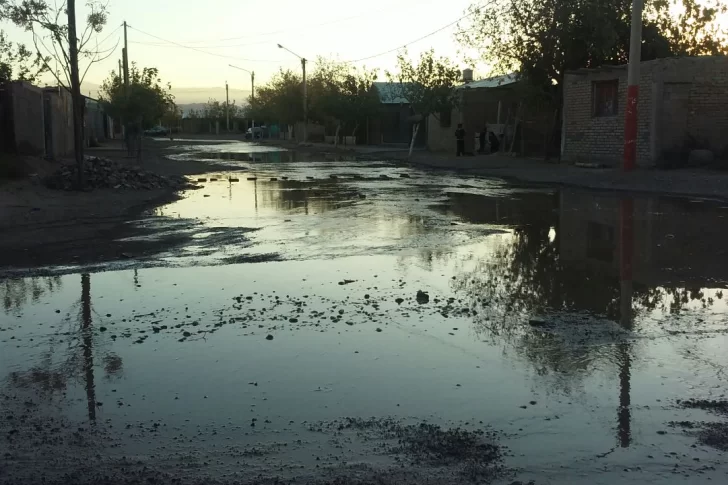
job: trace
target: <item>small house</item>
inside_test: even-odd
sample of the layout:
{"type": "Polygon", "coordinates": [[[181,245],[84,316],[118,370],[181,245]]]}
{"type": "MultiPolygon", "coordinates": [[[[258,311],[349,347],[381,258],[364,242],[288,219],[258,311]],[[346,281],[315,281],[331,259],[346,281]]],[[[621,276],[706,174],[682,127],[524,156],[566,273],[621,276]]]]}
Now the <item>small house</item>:
{"type": "MultiPolygon", "coordinates": [[[[694,149],[706,150],[719,159],[728,155],[728,56],[702,56],[658,59],[641,63],[638,105],[637,159],[638,166],[672,165],[685,163],[694,149]]],[[[562,159],[573,162],[584,162],[616,165],[623,159],[625,107],[627,96],[627,65],[621,65],[571,71],[565,74],[563,93],[563,122],[561,145],[562,159]]]]}

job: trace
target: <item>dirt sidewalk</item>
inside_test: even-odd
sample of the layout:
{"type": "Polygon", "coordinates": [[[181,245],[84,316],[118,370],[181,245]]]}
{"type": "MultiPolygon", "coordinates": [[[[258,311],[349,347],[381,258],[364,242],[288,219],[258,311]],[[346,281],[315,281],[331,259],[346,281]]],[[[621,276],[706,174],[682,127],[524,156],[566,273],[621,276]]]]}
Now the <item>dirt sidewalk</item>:
{"type": "MultiPolygon", "coordinates": [[[[118,258],[125,248],[113,242],[128,229],[126,222],[148,209],[175,200],[180,196],[172,189],[135,190],[98,189],[86,192],[52,190],[44,186],[42,178],[57,170],[61,163],[72,163],[72,161],[54,162],[37,159],[29,161],[31,174],[28,178],[0,181],[0,268],[35,267],[54,264],[89,263],[118,258]]],[[[195,175],[213,170],[209,164],[192,161],[174,161],[163,157],[163,150],[174,142],[147,142],[141,165],[142,169],[163,175],[195,175]]],[[[106,157],[123,164],[136,165],[136,160],[127,158],[119,143],[112,142],[104,147],[86,150],[86,155],[106,157]]]]}

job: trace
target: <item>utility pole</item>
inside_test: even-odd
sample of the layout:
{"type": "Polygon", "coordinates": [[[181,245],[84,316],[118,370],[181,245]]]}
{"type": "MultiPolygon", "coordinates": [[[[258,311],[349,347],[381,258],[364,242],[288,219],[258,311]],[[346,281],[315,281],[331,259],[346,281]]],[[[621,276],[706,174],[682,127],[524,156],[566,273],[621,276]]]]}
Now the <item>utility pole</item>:
{"type": "Polygon", "coordinates": [[[303,91],[303,102],[304,118],[303,141],[304,143],[307,142],[308,117],[307,100],[307,91],[306,68],[306,59],[302,57],[301,61],[302,67],[303,91]]]}
{"type": "Polygon", "coordinates": [[[642,26],[643,0],[632,0],[632,6],[629,63],[628,67],[627,100],[625,110],[625,131],[624,140],[623,171],[630,171],[635,168],[636,160],[636,145],[638,121],[638,104],[640,73],[642,26]]]}
{"type": "Polygon", "coordinates": [[[251,73],[251,99],[254,103],[255,99],[255,74],[253,70],[251,73]]]}
{"type": "Polygon", "coordinates": [[[118,75],[120,80],[122,77],[122,60],[120,59],[119,58],[118,63],[119,74],[118,75]]]}
{"type": "MultiPolygon", "coordinates": [[[[127,23],[125,20],[123,24],[124,30],[124,46],[122,51],[123,65],[123,77],[125,98],[128,104],[130,94],[129,79],[128,43],[127,34],[127,23]]],[[[131,155],[132,149],[131,141],[129,135],[129,119],[123,119],[124,138],[127,146],[128,155],[131,155]]]]}
{"type": "Polygon", "coordinates": [[[129,95],[129,71],[128,50],[127,27],[127,23],[125,20],[123,24],[124,30],[124,42],[123,55],[124,83],[127,96],[129,95]]]}
{"type": "Polygon", "coordinates": [[[80,85],[78,61],[78,43],[76,27],[76,21],[75,0],[68,0],[67,5],[68,28],[69,50],[69,57],[71,81],[72,107],[73,114],[75,159],[77,167],[77,180],[78,190],[82,190],[84,185],[84,170],[83,172],[84,152],[83,113],[83,100],[80,89],[80,85]]]}
{"type": "Polygon", "coordinates": [[[229,107],[229,86],[227,80],[226,82],[226,126],[228,133],[230,130],[230,126],[229,107]]]}

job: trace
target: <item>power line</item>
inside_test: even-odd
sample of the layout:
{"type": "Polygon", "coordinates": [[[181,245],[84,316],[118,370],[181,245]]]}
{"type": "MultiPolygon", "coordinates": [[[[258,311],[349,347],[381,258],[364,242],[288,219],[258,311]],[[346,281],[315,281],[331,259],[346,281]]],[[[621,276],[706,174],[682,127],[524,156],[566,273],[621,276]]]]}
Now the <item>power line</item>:
{"type": "Polygon", "coordinates": [[[183,45],[173,41],[171,41],[143,31],[128,24],[128,28],[136,31],[148,36],[170,44],[172,44],[178,47],[187,49],[213,56],[222,58],[240,60],[248,62],[263,62],[282,63],[286,61],[276,60],[250,59],[220,54],[215,53],[206,51],[195,47],[183,45]]]}
{"type": "MultiPolygon", "coordinates": [[[[263,37],[287,33],[292,33],[296,32],[307,31],[311,29],[348,21],[359,18],[376,14],[376,12],[366,11],[358,14],[342,18],[330,20],[319,24],[311,25],[307,24],[297,28],[289,28],[280,30],[242,36],[193,41],[181,42],[187,44],[201,44],[211,42],[221,42],[235,40],[263,37]]],[[[234,44],[222,46],[211,46],[201,45],[188,47],[201,48],[211,48],[236,47],[248,45],[257,45],[256,44],[234,44]]],[[[393,11],[398,11],[408,7],[413,3],[420,3],[418,2],[410,2],[400,6],[393,11]]]]}
{"type": "Polygon", "coordinates": [[[354,60],[348,61],[343,61],[346,63],[355,63],[371,59],[392,53],[425,39],[434,35],[454,25],[468,17],[472,16],[475,12],[471,12],[442,27],[423,36],[392,49],[377,54],[354,60]]]}

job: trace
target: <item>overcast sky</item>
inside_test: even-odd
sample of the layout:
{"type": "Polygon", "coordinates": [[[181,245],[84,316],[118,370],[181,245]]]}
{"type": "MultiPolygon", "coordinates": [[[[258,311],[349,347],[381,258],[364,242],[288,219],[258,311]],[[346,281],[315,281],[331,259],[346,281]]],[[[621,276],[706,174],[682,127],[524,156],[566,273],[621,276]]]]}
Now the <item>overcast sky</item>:
{"type": "MultiPolygon", "coordinates": [[[[256,84],[262,84],[281,67],[300,70],[300,61],[291,54],[276,47],[277,42],[310,60],[319,55],[349,60],[372,56],[410,42],[462,17],[471,0],[372,0],[354,3],[330,0],[279,0],[274,2],[243,0],[110,0],[108,24],[99,38],[105,48],[113,47],[119,39],[119,48],[110,59],[90,68],[85,82],[99,84],[117,64],[120,57],[123,38],[121,29],[116,30],[125,19],[132,28],[128,30],[130,59],[142,66],[154,66],[160,69],[162,77],[178,88],[223,88],[226,80],[235,88],[249,90],[249,74],[229,68],[228,63],[256,72],[256,84]],[[179,47],[146,34],[196,48],[207,53],[179,47]]],[[[434,48],[438,54],[452,57],[460,67],[467,67],[458,53],[459,47],[453,36],[455,25],[408,47],[410,54],[416,56],[423,50],[434,48]]],[[[396,56],[395,52],[359,63],[371,68],[392,69],[396,56]]],[[[29,40],[27,36],[5,25],[13,40],[29,40]]],[[[80,25],[85,9],[83,0],[77,0],[80,25]]],[[[206,100],[204,93],[200,100],[206,100]]]]}

